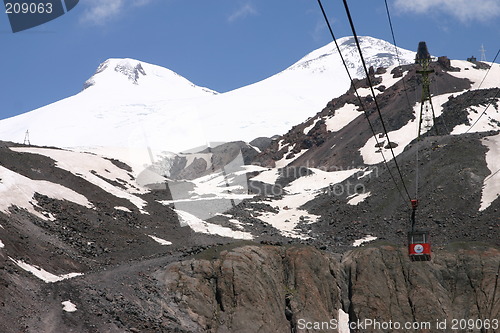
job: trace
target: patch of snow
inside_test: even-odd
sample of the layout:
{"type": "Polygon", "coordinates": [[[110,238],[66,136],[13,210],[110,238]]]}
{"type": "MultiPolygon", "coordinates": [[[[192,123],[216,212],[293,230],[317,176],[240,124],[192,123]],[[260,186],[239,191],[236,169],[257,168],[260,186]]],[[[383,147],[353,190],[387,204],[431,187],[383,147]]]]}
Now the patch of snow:
{"type": "MultiPolygon", "coordinates": [[[[192,197],[183,199],[169,200],[165,200],[157,201],[160,203],[164,205],[174,205],[186,203],[189,204],[189,203],[193,203],[205,201],[222,200],[237,200],[238,202],[244,199],[250,198],[253,196],[249,195],[235,195],[225,194],[221,196],[216,196],[200,197],[196,195],[192,197]]],[[[216,212],[212,215],[219,215],[219,212],[216,212]]]]}
{"type": "Polygon", "coordinates": [[[308,236],[302,234],[295,229],[300,222],[312,223],[316,222],[319,216],[308,213],[307,211],[299,208],[306,203],[314,199],[320,192],[320,190],[333,184],[339,183],[361,170],[359,169],[353,169],[340,171],[330,172],[323,171],[319,169],[309,168],[313,173],[310,175],[301,177],[295,180],[283,189],[288,193],[278,200],[273,200],[268,204],[279,209],[278,213],[268,212],[261,214],[258,218],[279,230],[285,237],[304,238],[308,238],[308,236]]]}
{"type": "Polygon", "coordinates": [[[139,189],[127,171],[116,166],[110,161],[99,156],[85,153],[54,149],[40,148],[26,148],[20,147],[11,149],[17,152],[37,154],[46,156],[56,161],[56,166],[84,179],[116,197],[127,199],[138,208],[144,214],[148,214],[143,209],[147,204],[147,202],[131,193],[146,193],[144,189],[139,189]],[[126,190],[115,186],[102,178],[125,185],[126,190]]]}
{"type": "MultiPolygon", "coordinates": [[[[254,167],[250,166],[245,166],[241,151],[236,158],[225,166],[223,171],[200,177],[191,181],[194,185],[194,189],[188,193],[190,199],[195,199],[205,197],[215,199],[241,200],[248,197],[248,186],[246,177],[246,173],[254,167]]],[[[173,198],[185,198],[187,193],[177,193],[176,190],[171,188],[173,198]]],[[[261,167],[255,166],[257,171],[261,167]]]]}
{"type": "Polygon", "coordinates": [[[52,213],[48,212],[42,212],[43,215],[46,216],[47,220],[50,221],[55,221],[57,220],[55,216],[52,213]]]}
{"type": "Polygon", "coordinates": [[[315,192],[326,187],[330,185],[339,183],[356,173],[362,171],[362,169],[355,168],[346,170],[336,171],[329,172],[314,168],[309,168],[312,174],[298,178],[285,187],[288,192],[292,193],[315,192]]]}
{"type": "Polygon", "coordinates": [[[372,241],[377,239],[378,238],[370,235],[367,235],[366,237],[356,240],[353,242],[352,246],[357,247],[364,243],[372,241]]]}
{"type": "Polygon", "coordinates": [[[68,312],[73,312],[77,311],[77,308],[75,304],[74,304],[69,300],[61,303],[63,306],[63,311],[68,312]]]}
{"type": "MultiPolygon", "coordinates": [[[[398,77],[394,78],[393,74],[391,74],[391,71],[395,68],[400,66],[398,65],[396,66],[392,66],[388,68],[387,67],[386,73],[380,75],[381,79],[382,77],[382,82],[374,87],[375,88],[381,86],[385,86],[386,90],[387,89],[391,87],[402,79],[408,72],[409,71],[404,71],[402,77],[398,77]]],[[[378,89],[375,89],[376,94],[378,95],[378,89]]]]}
{"type": "Polygon", "coordinates": [[[133,212],[129,209],[125,207],[119,206],[115,206],[114,209],[123,211],[127,212],[131,212],[129,213],[133,212]]]}
{"type": "MultiPolygon", "coordinates": [[[[364,170],[362,170],[363,172],[363,174],[359,176],[358,175],[358,179],[364,178],[364,177],[368,176],[373,173],[374,169],[375,170],[377,169],[375,168],[370,167],[372,168],[368,168],[367,167],[368,171],[364,170]]],[[[375,176],[378,176],[378,172],[377,175],[375,176]]]]}
{"type": "Polygon", "coordinates": [[[457,72],[449,72],[447,73],[458,78],[463,78],[468,79],[473,82],[471,89],[478,89],[480,84],[484,80],[480,88],[480,89],[497,88],[498,86],[498,78],[500,75],[500,64],[495,63],[485,62],[487,64],[491,66],[488,76],[484,79],[487,71],[486,69],[477,69],[473,68],[474,64],[470,62],[461,60],[451,60],[451,66],[460,68],[462,70],[457,72]]]}
{"type": "Polygon", "coordinates": [[[245,224],[236,219],[229,219],[229,222],[233,224],[237,229],[244,230],[244,226],[245,224]]]}
{"type": "Polygon", "coordinates": [[[247,144],[247,145],[255,150],[259,153],[263,152],[261,150],[261,149],[248,143],[247,144]]]}
{"type": "Polygon", "coordinates": [[[215,216],[220,216],[230,218],[232,218],[232,215],[220,213],[216,213],[215,216]]]}
{"type": "Polygon", "coordinates": [[[180,154],[180,156],[184,156],[187,160],[185,168],[189,167],[194,161],[196,159],[202,159],[206,161],[207,166],[205,170],[209,170],[212,166],[212,153],[194,153],[190,154],[180,154]]]}
{"type": "Polygon", "coordinates": [[[35,210],[36,202],[33,198],[34,194],[37,193],[59,200],[66,200],[88,208],[93,208],[93,206],[86,197],[76,192],[61,185],[41,180],[33,180],[12,171],[4,167],[0,166],[0,179],[3,179],[0,183],[0,210],[8,214],[10,206],[15,206],[25,209],[31,213],[44,220],[50,220],[50,216],[48,217],[39,211],[35,210]]]}
{"type": "Polygon", "coordinates": [[[0,239],[0,248],[4,248],[5,247],[2,241],[0,239]]]}
{"type": "Polygon", "coordinates": [[[303,129],[303,132],[306,136],[309,132],[316,124],[321,118],[318,118],[314,120],[311,125],[308,126],[303,129]]]}
{"type": "Polygon", "coordinates": [[[480,211],[484,210],[490,206],[492,202],[498,199],[500,195],[500,134],[492,137],[487,137],[482,140],[483,145],[484,145],[488,148],[488,152],[486,154],[486,160],[487,166],[490,171],[490,175],[486,177],[483,183],[482,195],[481,200],[480,211]]]}
{"type": "Polygon", "coordinates": [[[172,245],[172,242],[159,238],[153,235],[148,235],[148,236],[161,245],[172,245]]]}
{"type": "Polygon", "coordinates": [[[473,106],[467,109],[468,114],[468,118],[470,125],[462,124],[458,125],[454,127],[451,133],[453,135],[457,135],[465,133],[467,130],[470,133],[483,132],[500,129],[500,112],[494,105],[490,105],[484,114],[483,113],[485,110],[486,105],[482,106],[473,106]],[[474,125],[471,129],[472,123],[474,125]]]}
{"type": "Polygon", "coordinates": [[[280,173],[278,169],[271,169],[262,172],[258,175],[254,177],[251,178],[251,180],[258,181],[269,184],[274,185],[279,177],[280,173]]]}
{"type": "Polygon", "coordinates": [[[83,273],[72,273],[61,275],[56,275],[52,274],[37,266],[31,265],[26,263],[21,260],[16,260],[10,257],[8,258],[12,261],[22,269],[31,273],[40,279],[47,283],[53,283],[83,275],[83,273]]]}
{"type": "MultiPolygon", "coordinates": [[[[452,60],[451,65],[462,70],[458,72],[449,72],[449,74],[459,78],[463,78],[468,79],[473,82],[471,89],[479,89],[498,88],[498,78],[500,75],[500,64],[487,62],[484,62],[491,66],[490,70],[484,69],[475,69],[473,63],[466,61],[456,60],[452,60]]],[[[481,132],[498,129],[498,124],[494,121],[500,121],[500,115],[497,109],[492,105],[490,105],[486,112],[469,132],[481,132]]],[[[469,108],[468,113],[468,119],[471,124],[475,123],[486,106],[474,107],[469,108]]],[[[455,127],[451,134],[461,134],[468,130],[470,126],[463,124],[455,127]]]]}
{"type": "Polygon", "coordinates": [[[286,146],[290,144],[289,143],[285,144],[282,143],[284,143],[284,139],[281,139],[278,143],[278,151],[279,151],[286,146]]]}
{"type": "Polygon", "coordinates": [[[312,223],[316,221],[319,217],[319,216],[311,214],[305,210],[297,208],[314,199],[316,195],[311,193],[295,193],[297,194],[285,195],[281,200],[273,200],[267,204],[269,204],[278,209],[278,213],[270,212],[266,212],[261,214],[258,219],[271,225],[280,231],[283,236],[304,239],[308,237],[295,230],[296,226],[303,220],[307,219],[312,223]]]}
{"type": "Polygon", "coordinates": [[[338,310],[338,323],[339,333],[350,333],[349,322],[349,315],[340,308],[338,310]]]}
{"type": "Polygon", "coordinates": [[[347,204],[352,205],[358,205],[359,203],[364,201],[371,193],[369,192],[364,192],[366,193],[356,194],[347,202],[347,204]]]}
{"type": "MultiPolygon", "coordinates": [[[[357,88],[357,92],[360,97],[364,97],[371,96],[371,89],[369,88],[357,88]]],[[[378,95],[377,90],[375,90],[375,94],[378,95]]]]}
{"type": "MultiPolygon", "coordinates": [[[[194,190],[189,192],[191,200],[202,199],[204,195],[208,199],[236,199],[241,200],[252,196],[247,194],[246,176],[242,175],[240,181],[235,181],[234,174],[227,174],[225,175],[221,172],[219,172],[198,178],[192,181],[194,185],[194,190]]],[[[178,195],[173,194],[174,197],[178,195]]]]}
{"type": "Polygon", "coordinates": [[[249,240],[254,238],[251,234],[246,232],[240,231],[235,231],[229,228],[214,224],[206,222],[195,216],[189,213],[176,209],[173,210],[176,212],[182,227],[188,226],[195,232],[216,235],[238,239],[244,239],[249,240]]]}
{"type": "Polygon", "coordinates": [[[276,161],[275,166],[277,168],[284,168],[302,155],[306,152],[307,152],[307,149],[302,149],[298,154],[297,152],[293,158],[287,159],[286,157],[288,154],[292,149],[289,148],[288,152],[285,154],[284,154],[283,158],[278,161],[276,161]]]}
{"type": "Polygon", "coordinates": [[[347,103],[342,107],[340,109],[336,110],[334,115],[325,120],[325,122],[328,131],[336,132],[340,130],[363,113],[357,110],[358,108],[356,105],[347,103]]]}
{"type": "Polygon", "coordinates": [[[268,169],[257,165],[242,165],[241,168],[243,170],[233,172],[233,174],[237,176],[242,175],[249,173],[256,172],[260,172],[268,169]]]}

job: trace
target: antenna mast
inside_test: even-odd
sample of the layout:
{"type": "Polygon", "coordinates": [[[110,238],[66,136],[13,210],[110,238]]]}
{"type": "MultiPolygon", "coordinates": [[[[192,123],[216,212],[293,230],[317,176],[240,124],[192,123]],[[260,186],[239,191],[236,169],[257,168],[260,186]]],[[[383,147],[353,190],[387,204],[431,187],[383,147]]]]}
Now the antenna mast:
{"type": "Polygon", "coordinates": [[[487,61],[486,60],[485,50],[486,51],[484,48],[484,46],[482,43],[480,51],[481,53],[481,60],[479,61],[483,62],[487,61]]]}
{"type": "Polygon", "coordinates": [[[27,130],[25,134],[24,143],[22,144],[30,146],[31,145],[29,135],[29,130],[27,130]]]}

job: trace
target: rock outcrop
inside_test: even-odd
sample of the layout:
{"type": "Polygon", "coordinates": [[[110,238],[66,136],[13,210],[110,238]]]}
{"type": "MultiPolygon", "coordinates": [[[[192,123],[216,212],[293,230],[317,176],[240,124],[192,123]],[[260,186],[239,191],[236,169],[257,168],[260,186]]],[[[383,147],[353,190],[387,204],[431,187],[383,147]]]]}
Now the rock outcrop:
{"type": "MultiPolygon", "coordinates": [[[[500,291],[497,287],[500,262],[500,253],[498,249],[470,243],[460,243],[435,252],[433,262],[415,263],[409,261],[404,250],[390,245],[378,245],[354,250],[342,255],[325,253],[310,247],[246,246],[217,253],[213,252],[206,253],[206,259],[194,259],[170,265],[160,280],[168,297],[169,311],[181,320],[183,327],[193,332],[307,332],[340,331],[332,329],[334,322],[342,325],[342,312],[347,313],[352,328],[369,320],[385,323],[431,323],[428,332],[435,331],[437,323],[446,320],[449,326],[453,319],[476,319],[481,320],[498,318],[500,311],[500,291]],[[323,323],[323,329],[314,329],[314,324],[329,322],[332,326],[328,327],[323,323]]],[[[367,326],[358,328],[360,332],[396,332],[401,330],[390,330],[367,326]]]]}

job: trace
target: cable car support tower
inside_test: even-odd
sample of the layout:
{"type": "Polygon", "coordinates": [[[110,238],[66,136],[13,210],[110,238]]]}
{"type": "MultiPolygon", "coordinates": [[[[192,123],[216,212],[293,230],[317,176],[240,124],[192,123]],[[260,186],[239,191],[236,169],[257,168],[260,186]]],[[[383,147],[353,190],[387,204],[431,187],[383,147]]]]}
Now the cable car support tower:
{"type": "Polygon", "coordinates": [[[419,141],[422,129],[422,123],[424,126],[425,131],[428,131],[434,126],[437,136],[438,134],[436,123],[436,119],[434,110],[431,98],[430,89],[430,83],[429,74],[434,73],[434,70],[430,68],[431,57],[429,53],[425,42],[420,42],[418,48],[416,59],[416,64],[419,64],[421,66],[421,70],[416,71],[417,74],[421,74],[422,78],[422,86],[421,105],[419,117],[418,138],[419,141]]]}

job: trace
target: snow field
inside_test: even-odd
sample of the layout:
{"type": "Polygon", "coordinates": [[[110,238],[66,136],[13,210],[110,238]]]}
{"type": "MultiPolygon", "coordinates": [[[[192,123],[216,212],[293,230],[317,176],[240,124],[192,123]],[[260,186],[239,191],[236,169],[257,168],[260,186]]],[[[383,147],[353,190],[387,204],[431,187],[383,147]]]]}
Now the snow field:
{"type": "Polygon", "coordinates": [[[348,124],[359,116],[363,114],[363,112],[357,111],[358,107],[353,104],[346,103],[342,108],[335,111],[335,115],[326,119],[325,122],[328,131],[335,132],[340,130],[348,124]]]}
{"type": "Polygon", "coordinates": [[[37,204],[33,197],[35,193],[41,194],[57,200],[66,200],[88,208],[93,208],[93,206],[86,197],[74,191],[63,186],[46,181],[38,180],[33,180],[0,166],[0,210],[9,215],[9,207],[16,206],[26,210],[36,216],[44,220],[51,220],[50,214],[48,217],[35,208],[37,204]]]}
{"type": "Polygon", "coordinates": [[[500,194],[500,134],[492,137],[487,137],[482,140],[483,145],[484,145],[489,149],[486,155],[486,160],[487,166],[490,171],[490,175],[486,177],[483,183],[483,189],[482,193],[481,204],[479,210],[480,211],[484,210],[490,206],[493,201],[499,198],[500,194]]]}
{"type": "Polygon", "coordinates": [[[460,68],[461,70],[457,72],[449,72],[449,74],[458,78],[465,78],[470,80],[474,83],[471,89],[478,89],[481,84],[480,89],[497,88],[498,86],[498,78],[500,75],[500,64],[494,63],[486,63],[492,67],[484,80],[486,74],[488,70],[484,69],[474,69],[474,64],[470,62],[461,60],[451,60],[451,66],[460,68]]]}
{"type": "Polygon", "coordinates": [[[272,185],[274,185],[279,177],[280,173],[278,169],[270,169],[260,173],[260,174],[251,178],[251,180],[258,181],[272,185]]]}
{"type": "Polygon", "coordinates": [[[357,172],[361,171],[361,169],[355,169],[332,172],[328,172],[313,168],[309,168],[313,174],[296,179],[283,189],[284,193],[283,197],[278,200],[271,200],[268,204],[278,209],[278,213],[268,212],[255,214],[260,214],[257,218],[271,225],[280,231],[284,236],[298,238],[308,238],[308,236],[294,230],[300,222],[314,223],[319,217],[299,208],[299,207],[312,200],[318,195],[320,190],[330,185],[342,182],[357,172]]]}
{"type": "Polygon", "coordinates": [[[251,233],[240,231],[235,231],[229,228],[206,222],[195,216],[189,213],[177,209],[173,209],[178,215],[181,226],[189,226],[194,232],[198,232],[207,234],[211,234],[238,239],[243,239],[250,240],[254,238],[251,233]]]}
{"type": "Polygon", "coordinates": [[[21,260],[16,260],[10,257],[8,258],[18,266],[24,270],[31,273],[46,283],[53,283],[83,275],[83,273],[72,273],[61,275],[56,275],[48,272],[41,268],[37,266],[28,264],[21,260]]]}
{"type": "Polygon", "coordinates": [[[132,194],[146,193],[146,191],[138,188],[128,173],[124,170],[116,166],[110,161],[101,157],[90,154],[55,149],[35,148],[12,148],[13,151],[43,155],[48,157],[56,161],[56,166],[70,172],[76,176],[80,177],[101,188],[105,191],[117,197],[127,199],[139,209],[142,213],[147,214],[143,209],[147,203],[142,199],[132,194]],[[117,187],[101,178],[109,179],[111,181],[117,182],[125,186],[126,190],[117,187]]]}

